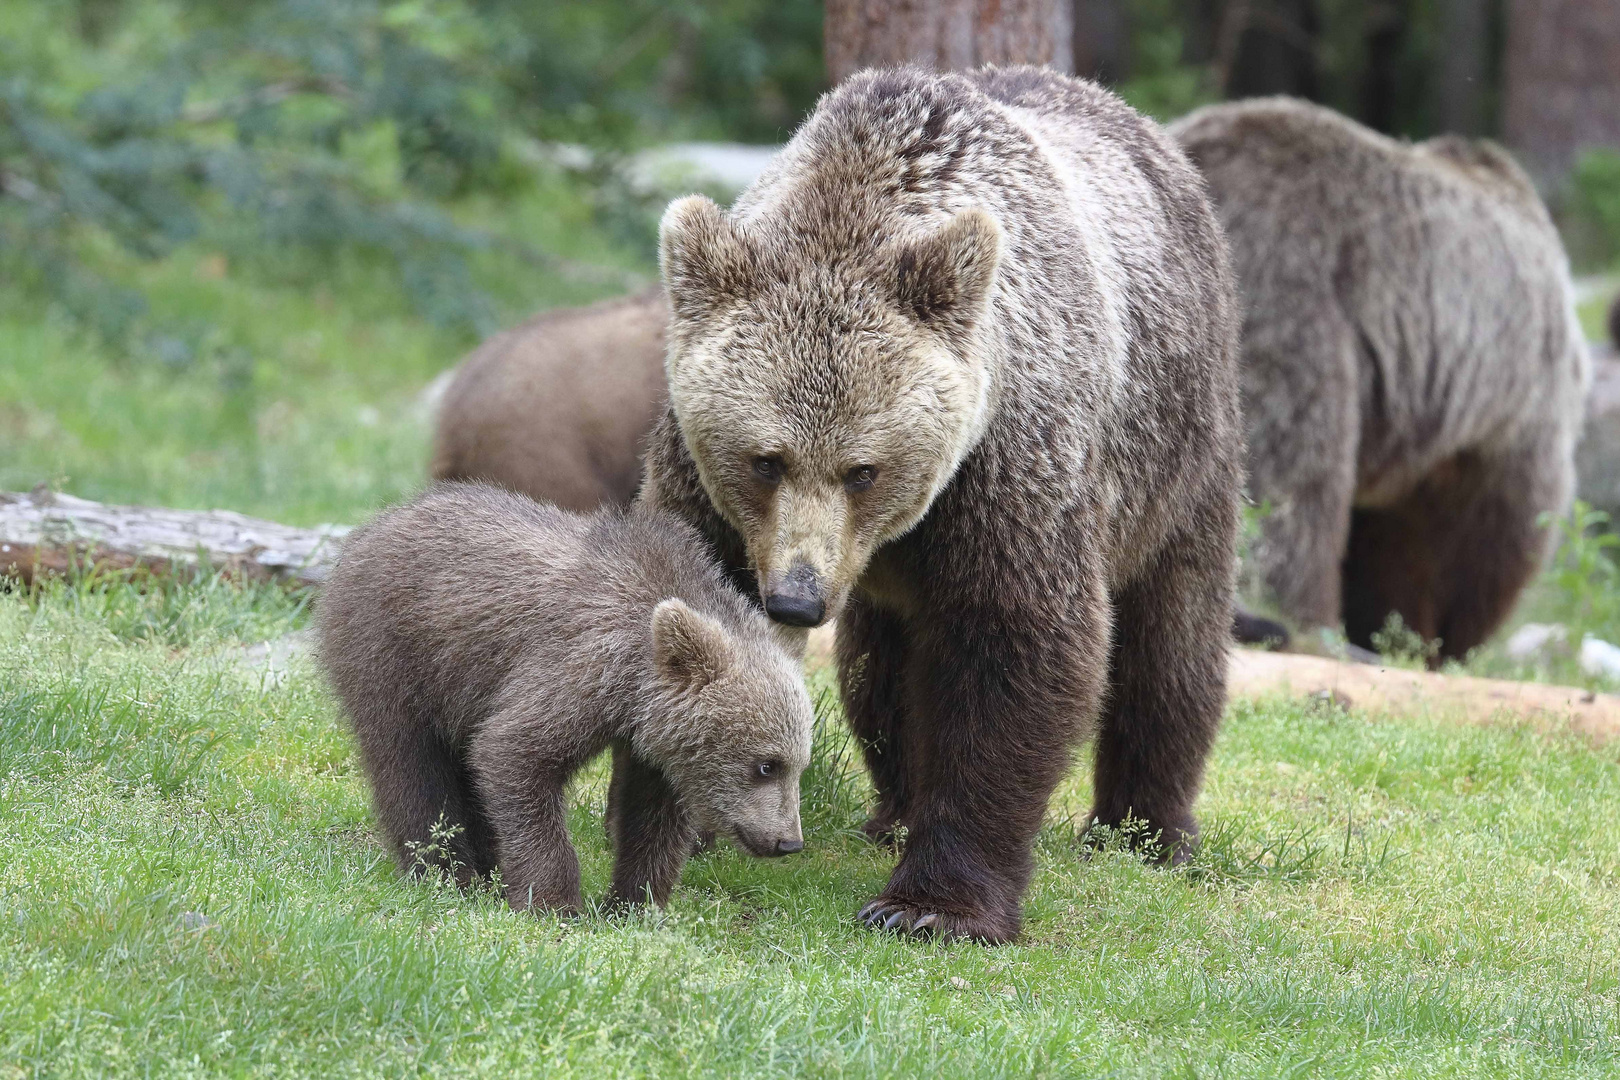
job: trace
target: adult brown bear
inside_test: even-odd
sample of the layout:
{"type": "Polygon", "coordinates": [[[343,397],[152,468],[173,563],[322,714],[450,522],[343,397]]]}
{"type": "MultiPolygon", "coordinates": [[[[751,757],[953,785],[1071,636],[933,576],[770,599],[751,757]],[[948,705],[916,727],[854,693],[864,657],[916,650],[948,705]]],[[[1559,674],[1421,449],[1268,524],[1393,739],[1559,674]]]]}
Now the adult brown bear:
{"type": "Polygon", "coordinates": [[[661,263],[674,314],[667,365],[672,409],[652,435],[641,499],[687,517],[778,623],[808,627],[836,617],[843,700],[878,791],[872,834],[908,827],[902,858],[883,894],[862,910],[868,924],[996,942],[1015,936],[1032,867],[1031,843],[1078,739],[1096,729],[1095,817],[1109,825],[1142,818],[1178,859],[1197,830],[1191,810],[1223,706],[1241,459],[1236,377],[1237,309],[1222,236],[1196,171],[1163,131],[1098,86],[1029,67],[941,75],[905,68],[861,73],[824,98],[772,165],[726,213],[701,196],[672,203],[662,225],[661,263]]]}
{"type": "Polygon", "coordinates": [[[1344,627],[1351,643],[1367,648],[1393,612],[1425,640],[1439,639],[1438,659],[1463,656],[1499,626],[1544,554],[1548,535],[1539,518],[1566,506],[1573,483],[1573,453],[1589,371],[1561,241],[1527,177],[1499,147],[1450,137],[1413,145],[1394,142],[1324,108],[1283,98],[1202,108],[1170,128],[1204,172],[1227,232],[1245,306],[1242,377],[1251,496],[1269,508],[1247,569],[1284,616],[1302,627],[1344,627]]]}

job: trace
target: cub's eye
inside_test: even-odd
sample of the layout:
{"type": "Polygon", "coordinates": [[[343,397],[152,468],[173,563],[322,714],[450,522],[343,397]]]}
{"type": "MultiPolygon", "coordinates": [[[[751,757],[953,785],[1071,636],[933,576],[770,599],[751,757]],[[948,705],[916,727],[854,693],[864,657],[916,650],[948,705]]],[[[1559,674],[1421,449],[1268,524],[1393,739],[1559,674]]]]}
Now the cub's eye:
{"type": "Polygon", "coordinates": [[[757,778],[761,780],[768,780],[773,778],[780,771],[781,767],[780,763],[773,760],[758,763],[755,770],[757,778]]]}
{"type": "Polygon", "coordinates": [[[846,489],[852,492],[865,491],[871,487],[877,474],[876,466],[862,465],[851,469],[845,476],[844,482],[846,489]]]}
{"type": "Polygon", "coordinates": [[[783,470],[782,462],[779,458],[771,457],[757,457],[752,462],[753,470],[757,477],[763,481],[773,485],[779,483],[782,478],[783,470]]]}

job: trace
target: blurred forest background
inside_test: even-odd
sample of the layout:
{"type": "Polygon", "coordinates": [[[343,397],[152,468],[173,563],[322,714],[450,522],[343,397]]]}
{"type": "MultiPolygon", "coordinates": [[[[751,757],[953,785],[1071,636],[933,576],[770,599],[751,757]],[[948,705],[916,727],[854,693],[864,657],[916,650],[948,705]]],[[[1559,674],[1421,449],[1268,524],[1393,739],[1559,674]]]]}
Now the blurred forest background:
{"type": "MultiPolygon", "coordinates": [[[[645,167],[645,148],[680,141],[780,143],[827,86],[821,3],[816,0],[12,0],[0,6],[0,490],[48,481],[93,498],[178,505],[223,505],[297,522],[350,518],[420,482],[423,421],[412,395],[478,338],[543,306],[589,301],[652,278],[656,216],[693,179],[645,167]]],[[[1221,98],[1284,92],[1324,102],[1390,134],[1415,138],[1449,130],[1503,138],[1535,173],[1562,221],[1578,271],[1603,272],[1620,264],[1620,14],[1611,0],[1073,0],[1073,69],[1112,84],[1135,105],[1164,119],[1221,98]]]]}

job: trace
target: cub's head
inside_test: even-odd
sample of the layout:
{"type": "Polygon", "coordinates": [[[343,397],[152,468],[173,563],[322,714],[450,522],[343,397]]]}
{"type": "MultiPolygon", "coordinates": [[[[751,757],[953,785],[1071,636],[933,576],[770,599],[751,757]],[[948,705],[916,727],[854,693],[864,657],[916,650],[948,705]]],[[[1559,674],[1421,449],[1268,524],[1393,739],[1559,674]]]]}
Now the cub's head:
{"type": "Polygon", "coordinates": [[[729,836],[752,855],[773,856],[801,851],[803,842],[799,813],[799,779],[809,760],[813,713],[798,664],[773,642],[767,623],[756,614],[757,633],[745,636],[730,631],[717,620],[673,597],[656,605],[652,623],[653,662],[660,699],[634,740],[639,753],[665,771],[698,829],[729,836]]]}
{"type": "Polygon", "coordinates": [[[970,208],[899,238],[860,238],[834,244],[792,229],[738,225],[726,219],[712,201],[694,195],[671,204],[661,224],[661,267],[675,313],[666,365],[671,403],[706,491],[717,509],[744,537],[768,615],[782,624],[813,627],[836,615],[877,547],[914,527],[983,433],[989,419],[992,376],[986,323],[1002,242],[1001,228],[987,212],[970,208]]]}

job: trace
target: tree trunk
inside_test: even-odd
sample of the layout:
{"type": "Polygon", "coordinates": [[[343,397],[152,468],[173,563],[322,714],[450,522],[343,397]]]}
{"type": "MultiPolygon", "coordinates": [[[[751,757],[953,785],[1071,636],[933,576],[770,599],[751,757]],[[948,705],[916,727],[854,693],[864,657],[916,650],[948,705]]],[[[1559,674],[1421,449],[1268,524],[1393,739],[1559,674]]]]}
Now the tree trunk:
{"type": "Polygon", "coordinates": [[[344,527],[296,528],[225,511],[194,511],[107,505],[41,489],[28,493],[0,493],[0,577],[11,576],[30,583],[37,577],[65,573],[76,568],[121,571],[139,567],[155,574],[168,575],[218,570],[240,578],[311,586],[324,580],[335,560],[344,527]]]}
{"type": "Polygon", "coordinates": [[[1503,128],[1506,139],[1545,188],[1556,191],[1563,183],[1580,148],[1595,145],[1620,147],[1620,11],[1615,0],[1509,0],[1504,78],[1503,128]]]}
{"type": "Polygon", "coordinates": [[[1443,131],[1474,136],[1486,134],[1489,129],[1488,96],[1490,77],[1489,34],[1490,13],[1488,0],[1441,0],[1439,17],[1440,53],[1436,100],[1439,125],[1443,131]]]}
{"type": "Polygon", "coordinates": [[[830,81],[836,84],[859,69],[910,63],[938,70],[965,70],[985,64],[1040,64],[1064,72],[1073,71],[1073,0],[826,0],[824,17],[825,57],[830,81]]]}
{"type": "Polygon", "coordinates": [[[1130,76],[1130,48],[1129,25],[1123,0],[1073,0],[1073,72],[1113,87],[1130,76]]]}
{"type": "Polygon", "coordinates": [[[1217,76],[1226,96],[1236,98],[1281,94],[1315,100],[1320,97],[1317,55],[1320,30],[1314,0],[1232,0],[1224,6],[1218,45],[1217,76]]]}

